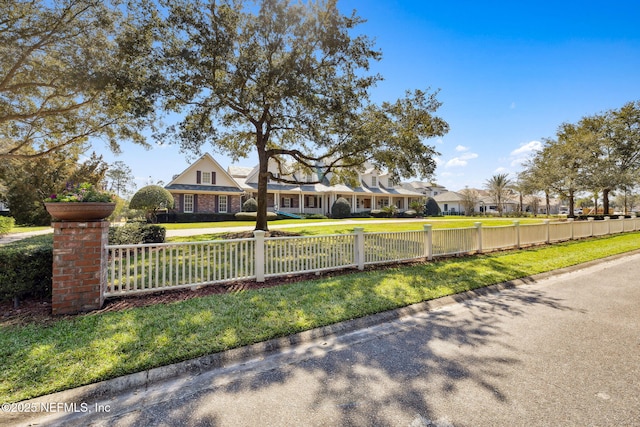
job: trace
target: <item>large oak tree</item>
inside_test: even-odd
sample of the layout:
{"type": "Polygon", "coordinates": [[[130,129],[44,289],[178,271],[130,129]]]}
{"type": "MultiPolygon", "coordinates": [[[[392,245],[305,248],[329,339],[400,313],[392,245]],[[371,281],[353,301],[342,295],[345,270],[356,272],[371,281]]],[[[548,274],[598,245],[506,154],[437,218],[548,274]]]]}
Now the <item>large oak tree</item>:
{"type": "Polygon", "coordinates": [[[161,136],[178,142],[185,151],[198,152],[206,141],[237,160],[255,150],[259,159],[258,211],[256,229],[267,230],[267,184],[269,179],[283,181],[287,179],[269,172],[269,162],[281,165],[294,164],[304,169],[320,172],[320,176],[346,174],[351,176],[366,162],[387,170],[397,177],[428,176],[435,170],[434,148],[424,143],[424,139],[445,134],[448,130],[447,122],[433,115],[441,104],[428,89],[408,92],[399,100],[375,105],[370,100],[370,89],[382,78],[369,72],[370,62],[380,60],[381,54],[366,35],[354,35],[354,30],[363,20],[354,13],[347,16],[339,11],[335,0],[304,1],[266,0],[250,3],[232,0],[157,0],[162,10],[158,15],[157,62],[165,64],[165,105],[168,110],[183,113],[182,119],[161,136]]]}
{"type": "Polygon", "coordinates": [[[145,62],[148,56],[151,39],[147,27],[136,20],[133,14],[127,14],[127,6],[118,0],[16,0],[0,2],[0,160],[19,159],[30,159],[63,150],[72,145],[80,145],[91,137],[104,137],[116,152],[122,139],[130,139],[142,144],[147,143],[140,133],[153,111],[152,85],[155,81],[153,64],[145,62]]]}

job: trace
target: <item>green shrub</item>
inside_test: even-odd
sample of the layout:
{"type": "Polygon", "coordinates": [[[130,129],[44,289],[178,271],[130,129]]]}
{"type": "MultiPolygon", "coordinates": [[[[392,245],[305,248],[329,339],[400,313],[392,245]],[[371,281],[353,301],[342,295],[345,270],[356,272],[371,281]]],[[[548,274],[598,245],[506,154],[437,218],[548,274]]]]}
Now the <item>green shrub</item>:
{"type": "Polygon", "coordinates": [[[235,214],[231,213],[210,213],[206,212],[186,213],[179,213],[174,211],[170,211],[166,213],[157,213],[156,216],[159,223],[184,223],[207,222],[212,222],[231,221],[235,220],[235,214]]]}
{"type": "Polygon", "coordinates": [[[21,242],[17,244],[7,245],[0,247],[0,264],[2,268],[0,272],[0,301],[13,300],[17,303],[22,297],[29,296],[51,298],[53,251],[52,236],[45,236],[49,238],[37,239],[45,243],[28,244],[21,242]]]}
{"type": "Polygon", "coordinates": [[[8,233],[14,227],[15,223],[15,222],[14,218],[10,217],[0,217],[0,235],[2,235],[8,233]]]}
{"type": "Polygon", "coordinates": [[[328,219],[327,216],[320,214],[302,214],[302,216],[306,219],[328,219]]]}
{"type": "MultiPolygon", "coordinates": [[[[257,217],[257,212],[240,212],[235,214],[235,219],[239,221],[256,221],[257,217]]],[[[277,214],[273,212],[267,212],[267,220],[269,221],[274,220],[278,218],[277,214]]]]}
{"type": "Polygon", "coordinates": [[[163,187],[156,185],[149,185],[138,190],[131,199],[129,205],[129,209],[136,209],[145,211],[147,220],[153,222],[157,222],[156,214],[159,209],[172,209],[174,206],[174,199],[171,193],[163,187]]]}
{"type": "Polygon", "coordinates": [[[371,216],[375,218],[388,218],[390,217],[390,213],[382,210],[379,210],[375,209],[377,210],[372,210],[370,213],[371,216]]]}
{"type": "Polygon", "coordinates": [[[109,232],[109,244],[116,245],[140,244],[157,243],[164,243],[166,235],[166,229],[161,226],[139,222],[132,222],[120,226],[110,227],[109,232]]]}
{"type": "Polygon", "coordinates": [[[428,216],[442,216],[441,210],[439,206],[435,200],[431,197],[428,197],[425,206],[425,215],[428,216]]]}
{"type": "Polygon", "coordinates": [[[337,218],[339,219],[344,218],[348,218],[351,214],[351,206],[347,200],[341,197],[334,202],[334,203],[331,209],[332,218],[337,218]]]}
{"type": "Polygon", "coordinates": [[[390,206],[386,206],[381,209],[382,211],[388,214],[388,217],[394,217],[398,213],[398,209],[397,206],[393,205],[388,205],[390,206]]]}
{"type": "Polygon", "coordinates": [[[257,201],[253,198],[248,198],[242,205],[242,211],[245,212],[257,212],[258,208],[258,206],[257,201]]]}

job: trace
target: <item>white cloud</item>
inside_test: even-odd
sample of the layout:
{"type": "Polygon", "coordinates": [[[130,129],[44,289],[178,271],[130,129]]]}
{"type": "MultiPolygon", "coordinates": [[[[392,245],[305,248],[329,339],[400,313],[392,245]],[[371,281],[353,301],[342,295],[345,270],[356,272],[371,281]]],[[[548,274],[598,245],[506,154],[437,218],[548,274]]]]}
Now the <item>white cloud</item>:
{"type": "Polygon", "coordinates": [[[467,165],[468,163],[467,161],[457,157],[449,160],[445,165],[446,168],[455,167],[463,167],[467,165]]]}
{"type": "Polygon", "coordinates": [[[460,152],[464,152],[469,150],[469,147],[466,147],[461,145],[457,145],[455,148],[456,151],[460,152]]]}
{"type": "Polygon", "coordinates": [[[519,156],[524,155],[538,151],[542,150],[542,144],[540,141],[534,140],[524,144],[521,144],[519,148],[511,152],[511,156],[519,156]]]}
{"type": "Polygon", "coordinates": [[[446,168],[455,167],[463,167],[467,166],[468,162],[468,160],[472,160],[473,159],[478,158],[479,155],[476,153],[465,153],[460,156],[456,157],[455,157],[446,162],[445,166],[446,168]]]}
{"type": "Polygon", "coordinates": [[[509,173],[509,170],[503,167],[499,167],[493,171],[495,172],[493,173],[509,173]]]}

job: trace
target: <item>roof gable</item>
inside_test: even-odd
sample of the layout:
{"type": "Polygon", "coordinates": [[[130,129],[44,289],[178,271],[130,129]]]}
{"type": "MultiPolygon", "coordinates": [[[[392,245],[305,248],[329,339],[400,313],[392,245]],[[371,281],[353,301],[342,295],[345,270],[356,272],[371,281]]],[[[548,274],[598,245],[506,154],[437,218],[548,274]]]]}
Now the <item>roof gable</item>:
{"type": "Polygon", "coordinates": [[[196,186],[201,185],[210,188],[221,187],[242,189],[237,181],[225,170],[219,164],[209,153],[205,153],[202,157],[192,164],[168,184],[166,188],[181,186],[196,186]],[[210,178],[211,183],[201,182],[202,173],[211,173],[210,178]]]}

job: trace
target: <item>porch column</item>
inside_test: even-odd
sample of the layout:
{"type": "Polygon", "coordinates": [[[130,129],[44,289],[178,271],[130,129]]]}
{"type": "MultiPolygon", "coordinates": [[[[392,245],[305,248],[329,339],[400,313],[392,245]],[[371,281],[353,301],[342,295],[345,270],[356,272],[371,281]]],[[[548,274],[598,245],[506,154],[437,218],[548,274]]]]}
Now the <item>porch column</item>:
{"type": "Polygon", "coordinates": [[[299,211],[300,213],[304,213],[304,196],[301,192],[299,195],[299,211]]]}
{"type": "Polygon", "coordinates": [[[352,199],[351,208],[352,212],[357,212],[357,208],[356,195],[354,192],[352,195],[352,199]]]}

